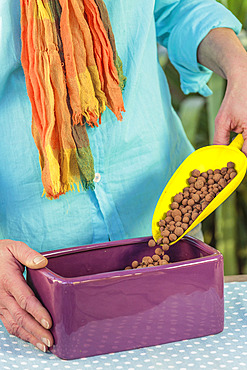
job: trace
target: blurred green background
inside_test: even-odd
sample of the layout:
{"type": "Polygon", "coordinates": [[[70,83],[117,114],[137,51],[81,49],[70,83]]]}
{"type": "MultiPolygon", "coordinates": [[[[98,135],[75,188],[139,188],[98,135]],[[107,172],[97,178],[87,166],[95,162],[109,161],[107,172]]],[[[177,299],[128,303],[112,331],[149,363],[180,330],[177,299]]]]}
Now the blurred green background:
{"type": "MultiPolygon", "coordinates": [[[[203,229],[205,242],[219,250],[224,256],[225,275],[247,274],[247,175],[244,180],[234,193],[212,214],[203,222],[203,229]]],[[[198,94],[184,95],[180,88],[179,75],[170,62],[165,49],[159,47],[159,56],[160,62],[166,74],[171,91],[173,106],[179,115],[181,119],[186,132],[191,142],[196,149],[206,145],[212,144],[214,131],[214,121],[223,98],[226,85],[226,81],[214,73],[208,84],[214,94],[209,97],[205,98],[198,94]]],[[[223,0],[219,1],[230,10],[239,19],[243,26],[239,39],[247,51],[247,0],[223,0]]]]}

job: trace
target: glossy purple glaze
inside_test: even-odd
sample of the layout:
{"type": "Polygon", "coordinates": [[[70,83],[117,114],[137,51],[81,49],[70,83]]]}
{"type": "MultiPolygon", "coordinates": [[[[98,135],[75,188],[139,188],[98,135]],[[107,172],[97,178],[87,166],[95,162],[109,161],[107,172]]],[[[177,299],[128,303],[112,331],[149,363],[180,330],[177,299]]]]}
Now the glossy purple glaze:
{"type": "Polygon", "coordinates": [[[154,249],[146,246],[150,237],[140,238],[78,247],[54,251],[45,254],[49,262],[46,268],[39,270],[28,270],[27,280],[37,296],[50,313],[53,320],[52,333],[56,342],[50,351],[62,359],[72,359],[150,346],[217,333],[223,330],[224,318],[223,274],[223,256],[215,249],[191,237],[185,237],[171,247],[168,253],[172,263],[167,265],[133,270],[122,270],[135,259],[140,261],[143,256],[154,254],[154,249]]]}

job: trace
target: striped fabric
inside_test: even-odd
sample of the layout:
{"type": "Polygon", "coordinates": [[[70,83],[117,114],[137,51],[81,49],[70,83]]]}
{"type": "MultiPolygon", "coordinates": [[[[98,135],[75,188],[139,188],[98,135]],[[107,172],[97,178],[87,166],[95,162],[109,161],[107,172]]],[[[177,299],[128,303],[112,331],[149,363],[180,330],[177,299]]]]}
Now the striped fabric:
{"type": "Polygon", "coordinates": [[[21,58],[26,80],[27,89],[32,107],[32,133],[39,152],[44,192],[48,198],[56,198],[77,186],[79,191],[80,183],[84,189],[93,188],[94,170],[94,165],[85,123],[91,126],[98,126],[101,115],[108,106],[120,121],[124,110],[122,93],[126,80],[123,74],[121,61],[117,53],[113,34],[106,6],[102,0],[21,0],[22,54],[21,58]]]}

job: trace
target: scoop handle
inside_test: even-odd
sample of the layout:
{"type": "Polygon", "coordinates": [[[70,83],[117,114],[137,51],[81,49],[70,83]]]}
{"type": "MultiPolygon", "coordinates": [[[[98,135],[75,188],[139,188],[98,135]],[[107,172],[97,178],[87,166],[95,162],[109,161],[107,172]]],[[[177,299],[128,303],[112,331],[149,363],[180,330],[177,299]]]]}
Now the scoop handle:
{"type": "Polygon", "coordinates": [[[242,134],[238,134],[232,141],[229,145],[238,149],[241,150],[243,145],[244,141],[242,134]]]}

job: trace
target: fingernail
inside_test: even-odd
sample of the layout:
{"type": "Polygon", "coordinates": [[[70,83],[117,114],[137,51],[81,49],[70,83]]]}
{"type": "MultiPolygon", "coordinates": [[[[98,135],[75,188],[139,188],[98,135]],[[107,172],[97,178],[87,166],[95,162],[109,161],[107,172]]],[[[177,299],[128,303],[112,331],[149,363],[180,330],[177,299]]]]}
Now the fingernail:
{"type": "Polygon", "coordinates": [[[34,264],[38,264],[44,261],[45,259],[45,258],[41,256],[38,256],[34,258],[33,261],[34,264]]]}
{"type": "Polygon", "coordinates": [[[49,329],[49,325],[48,321],[44,320],[46,319],[41,319],[41,324],[44,328],[49,329]]]}
{"type": "Polygon", "coordinates": [[[47,338],[41,338],[43,343],[48,347],[52,346],[51,345],[50,340],[47,338]]]}
{"type": "Polygon", "coordinates": [[[38,349],[44,352],[46,352],[46,348],[44,344],[38,343],[37,342],[36,346],[38,349]]]}

